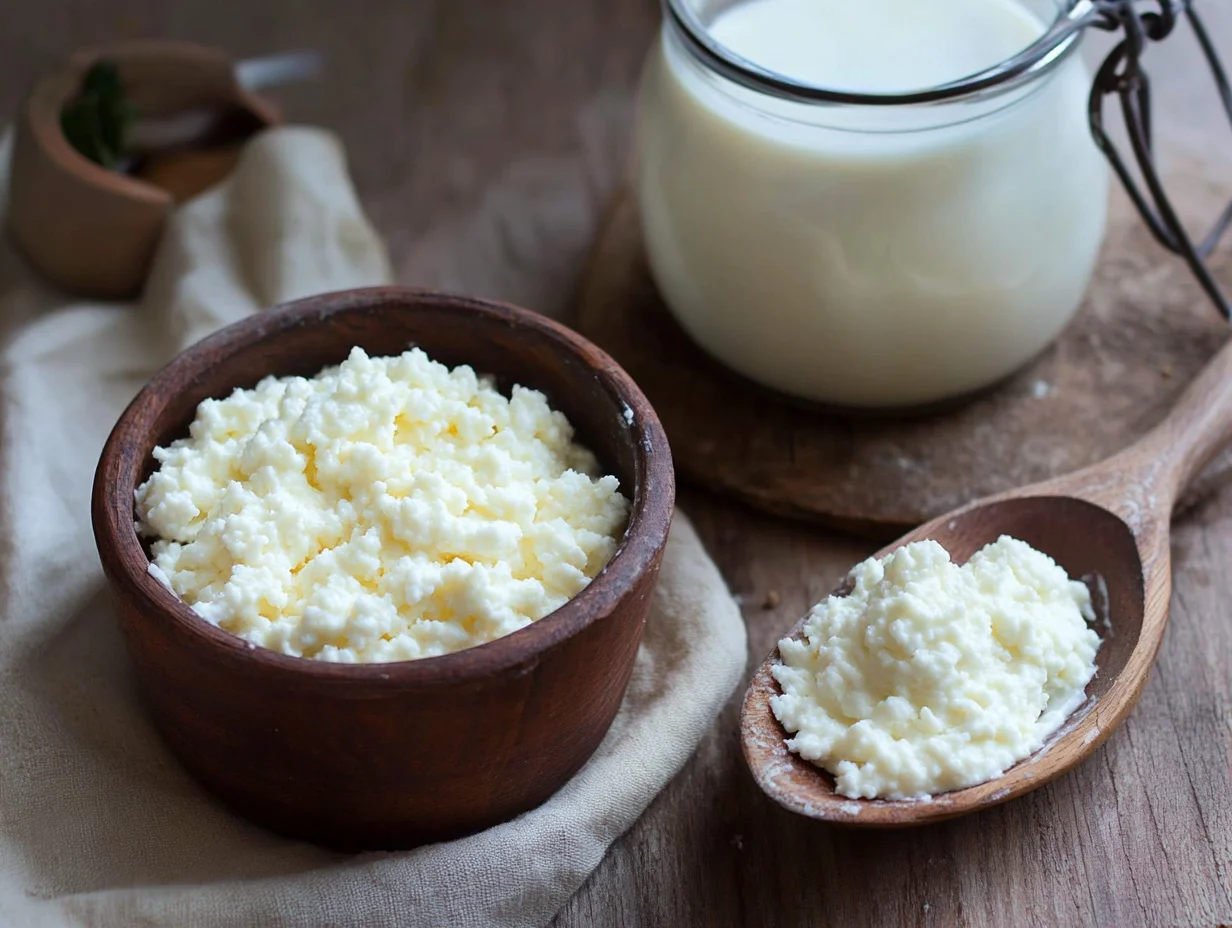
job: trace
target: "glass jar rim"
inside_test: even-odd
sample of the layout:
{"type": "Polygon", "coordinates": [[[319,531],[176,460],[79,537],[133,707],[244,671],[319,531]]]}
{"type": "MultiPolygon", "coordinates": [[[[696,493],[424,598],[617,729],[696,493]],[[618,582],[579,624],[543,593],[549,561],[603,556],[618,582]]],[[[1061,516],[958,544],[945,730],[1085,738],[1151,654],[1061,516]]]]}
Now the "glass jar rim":
{"type": "Polygon", "coordinates": [[[1052,71],[1076,50],[1084,29],[1101,21],[1101,14],[1093,0],[1064,0],[1059,4],[1057,16],[1040,37],[1012,57],[981,71],[937,86],[904,92],[873,93],[842,90],[798,81],[745,59],[714,39],[688,0],[663,0],[666,22],[675,29],[687,49],[713,71],[747,89],[795,102],[871,106],[895,106],[940,103],[1007,91],[1035,80],[1052,71]]]}

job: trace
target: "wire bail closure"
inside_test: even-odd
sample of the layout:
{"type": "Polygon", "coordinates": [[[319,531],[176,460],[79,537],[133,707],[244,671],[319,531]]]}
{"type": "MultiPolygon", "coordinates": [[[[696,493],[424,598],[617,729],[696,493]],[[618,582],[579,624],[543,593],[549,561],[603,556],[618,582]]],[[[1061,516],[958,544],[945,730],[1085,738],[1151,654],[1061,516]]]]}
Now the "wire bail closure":
{"type": "Polygon", "coordinates": [[[1100,30],[1124,32],[1124,36],[1096,73],[1089,101],[1088,115],[1092,134],[1150,231],[1162,247],[1183,258],[1212,302],[1226,319],[1232,318],[1232,306],[1205,263],[1232,221],[1232,202],[1227,206],[1207,235],[1198,244],[1190,237],[1167,196],[1154,161],[1151,104],[1151,83],[1141,60],[1149,41],[1161,41],[1171,34],[1182,15],[1190,23],[1216,84],[1227,119],[1232,123],[1232,88],[1215,48],[1191,0],[1158,0],[1159,11],[1138,13],[1134,0],[1094,0],[1097,18],[1089,23],[1100,30]],[[1104,128],[1104,102],[1108,97],[1117,95],[1133,154],[1147,190],[1145,196],[1104,128]]]}
{"type": "Polygon", "coordinates": [[[876,106],[925,105],[1008,91],[1050,71],[1076,51],[1081,32],[1088,27],[1125,35],[1096,72],[1088,105],[1088,119],[1095,142],[1118,177],[1150,231],[1162,247],[1183,258],[1209,298],[1226,319],[1232,319],[1232,306],[1205,263],[1232,222],[1232,202],[1227,206],[1207,235],[1197,243],[1189,236],[1166,193],[1154,160],[1151,106],[1151,84],[1142,60],[1149,44],[1168,38],[1182,18],[1189,21],[1216,83],[1227,119],[1232,123],[1232,87],[1208,33],[1194,7],[1196,0],[1071,0],[1065,10],[1040,38],[1015,56],[976,74],[926,90],[881,94],[844,91],[800,82],[741,58],[713,39],[689,0],[664,0],[666,19],[689,50],[720,75],[744,87],[782,99],[815,104],[876,106]],[[1146,185],[1144,194],[1105,129],[1104,104],[1110,96],[1118,96],[1135,162],[1146,185]]]}

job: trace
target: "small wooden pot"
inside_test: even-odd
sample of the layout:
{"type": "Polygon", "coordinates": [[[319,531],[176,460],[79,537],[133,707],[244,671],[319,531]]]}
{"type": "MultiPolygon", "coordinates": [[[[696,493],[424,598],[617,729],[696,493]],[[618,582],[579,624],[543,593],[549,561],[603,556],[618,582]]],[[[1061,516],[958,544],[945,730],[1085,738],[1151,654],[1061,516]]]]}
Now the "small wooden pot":
{"type": "Polygon", "coordinates": [[[97,546],[139,682],[160,731],[189,772],[241,814],[280,833],[343,849],[404,847],[457,836],[496,824],[544,802],[582,766],[602,740],[620,705],[641,639],[673,512],[674,476],[665,434],[642,393],[610,357],[573,332],[539,315],[497,303],[394,288],[379,288],[323,295],[254,315],[191,347],[153,378],[122,415],[102,452],[93,489],[93,524],[97,546]],[[148,554],[134,529],[134,491],[153,469],[152,449],[184,435],[200,401],[252,385],[267,375],[310,374],[343,360],[355,344],[377,356],[397,353],[418,344],[435,360],[495,375],[505,390],[514,382],[542,390],[633,500],[626,534],[609,564],[579,595],[548,616],[501,639],[444,656],[386,664],[331,664],[257,648],[204,620],[148,573],[148,554]]]}
{"type": "Polygon", "coordinates": [[[60,130],[61,110],[79,93],[85,73],[100,59],[116,61],[129,98],[143,118],[158,118],[201,107],[231,108],[249,119],[254,130],[279,123],[281,117],[270,103],[238,86],[232,60],[220,50],[181,42],[135,42],[91,49],[74,55],[65,66],[40,79],[21,111],[17,125],[10,179],[9,222],[12,236],[31,264],[56,285],[85,297],[128,298],[140,292],[174,197],[165,189],[133,176],[105,169],[75,151],[60,130]]]}

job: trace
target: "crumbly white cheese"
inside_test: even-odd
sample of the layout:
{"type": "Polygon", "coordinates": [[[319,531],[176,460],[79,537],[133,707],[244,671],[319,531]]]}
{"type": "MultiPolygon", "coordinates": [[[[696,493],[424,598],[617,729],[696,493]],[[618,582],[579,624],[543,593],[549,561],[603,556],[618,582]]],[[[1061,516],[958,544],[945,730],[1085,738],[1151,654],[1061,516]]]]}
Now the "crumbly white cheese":
{"type": "Polygon", "coordinates": [[[881,560],[867,559],[851,571],[854,588],[849,596],[831,596],[811,609],[801,640],[785,639],[778,644],[782,662],[772,670],[783,692],[771,699],[772,710],[792,737],[787,747],[835,775],[838,793],[855,798],[916,798],[986,782],[1036,750],[1084,700],[1084,688],[1093,676],[1100,639],[1087,623],[1093,617],[1089,592],[1046,555],[1019,540],[1004,535],[959,567],[940,544],[928,540],[903,546],[881,560]]]}
{"type": "Polygon", "coordinates": [[[581,591],[613,556],[630,510],[614,476],[599,476],[594,455],[573,442],[571,424],[536,391],[515,386],[508,398],[466,365],[450,370],[416,349],[396,357],[372,358],[356,347],[345,362],[311,377],[266,378],[253,389],[237,389],[229,398],[201,402],[187,437],[153,453],[160,466],[135,493],[139,532],[153,537],[151,571],[205,619],[261,646],[292,655],[342,662],[385,662],[439,655],[490,641],[544,617],[581,591]]]}

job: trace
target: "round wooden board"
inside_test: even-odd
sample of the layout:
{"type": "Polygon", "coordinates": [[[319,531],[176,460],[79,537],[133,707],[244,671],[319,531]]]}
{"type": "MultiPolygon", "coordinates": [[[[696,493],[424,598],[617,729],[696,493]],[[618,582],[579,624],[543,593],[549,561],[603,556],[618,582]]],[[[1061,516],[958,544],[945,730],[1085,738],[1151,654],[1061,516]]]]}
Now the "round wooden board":
{"type": "MultiPolygon", "coordinates": [[[[1086,302],[1070,327],[1028,367],[1003,384],[948,411],[910,417],[850,417],[791,405],[723,369],[690,341],[662,304],[645,263],[635,200],[626,192],[617,195],[583,278],[576,315],[577,328],[614,356],[645,391],[665,425],[680,474],[714,490],[780,515],[815,520],[868,534],[889,536],[976,498],[1074,470],[1127,446],[1160,419],[1176,395],[1228,336],[1227,326],[1201,294],[1183,264],[1156,244],[1119,190],[1114,192],[1107,242],[1086,302]]],[[[1182,214],[1206,224],[1228,195],[1194,171],[1174,171],[1170,190],[1182,214]]],[[[1222,280],[1231,263],[1225,248],[1214,264],[1222,280]]]]}

